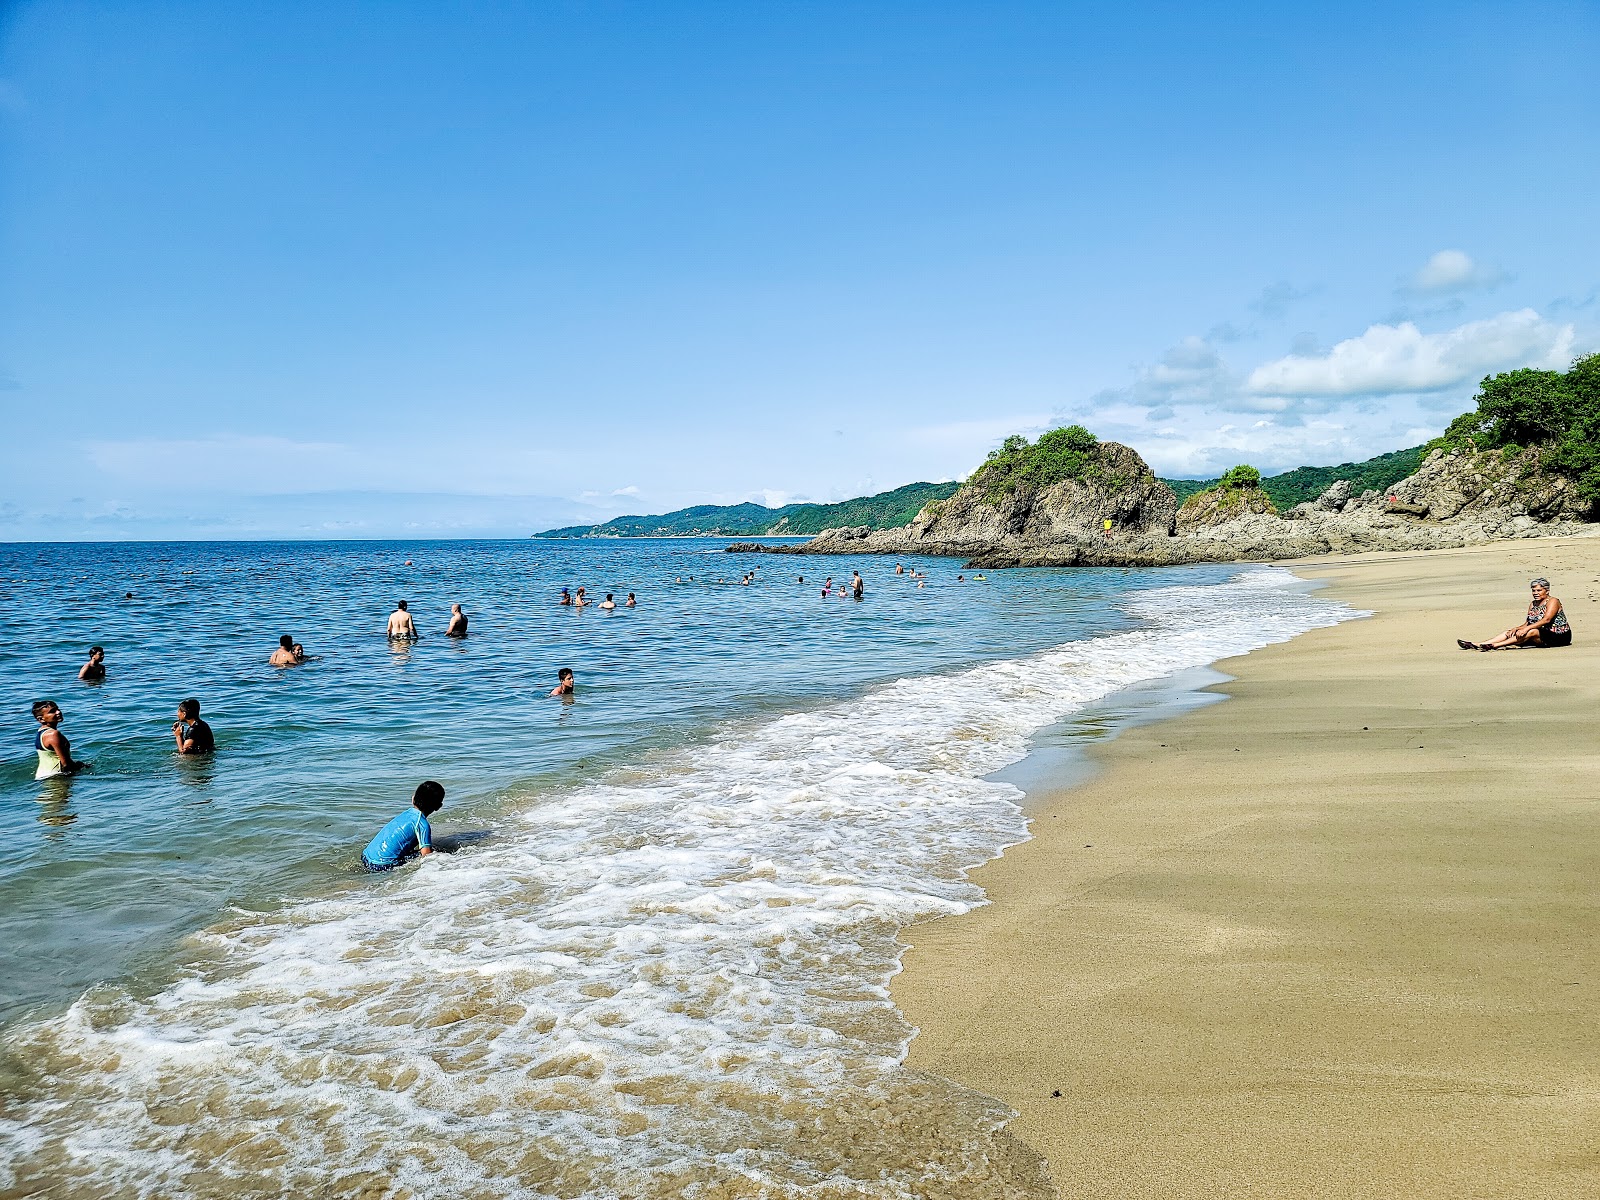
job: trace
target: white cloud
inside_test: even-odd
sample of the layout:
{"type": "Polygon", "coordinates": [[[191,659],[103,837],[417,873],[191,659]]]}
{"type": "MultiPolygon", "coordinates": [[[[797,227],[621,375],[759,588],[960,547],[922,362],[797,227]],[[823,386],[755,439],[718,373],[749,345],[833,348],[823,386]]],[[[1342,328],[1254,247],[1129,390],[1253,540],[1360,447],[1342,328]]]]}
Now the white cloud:
{"type": "Polygon", "coordinates": [[[1099,406],[1123,404],[1149,409],[1153,419],[1166,419],[1176,406],[1217,403],[1231,396],[1237,390],[1237,379],[1213,346],[1204,339],[1191,335],[1168,349],[1156,363],[1140,368],[1132,384],[1124,388],[1106,389],[1092,399],[1099,406]]]}
{"type": "Polygon", "coordinates": [[[624,497],[637,497],[641,495],[641,491],[639,487],[632,485],[613,490],[610,494],[613,496],[624,497]]]}
{"type": "Polygon", "coordinates": [[[1477,263],[1462,250],[1449,249],[1436,252],[1408,281],[1404,290],[1422,293],[1447,293],[1494,287],[1507,277],[1499,269],[1477,263]]]}
{"type": "Polygon", "coordinates": [[[1246,382],[1246,392],[1263,397],[1357,396],[1438,391],[1495,371],[1527,366],[1564,369],[1573,354],[1574,326],[1552,323],[1531,309],[1523,309],[1464,324],[1438,334],[1424,334],[1411,322],[1372,325],[1361,335],[1336,344],[1326,355],[1291,355],[1256,367],[1246,382]]]}

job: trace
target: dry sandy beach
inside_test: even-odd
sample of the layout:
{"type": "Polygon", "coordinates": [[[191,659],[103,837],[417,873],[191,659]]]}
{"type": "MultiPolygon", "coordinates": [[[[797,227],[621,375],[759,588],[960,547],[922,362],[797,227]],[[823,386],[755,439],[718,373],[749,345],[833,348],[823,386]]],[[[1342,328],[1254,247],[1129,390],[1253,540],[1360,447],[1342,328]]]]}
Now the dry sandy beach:
{"type": "Polygon", "coordinates": [[[994,903],[972,914],[916,927],[894,997],[918,1028],[909,1062],[999,1097],[1021,1113],[1012,1130],[1046,1154],[1062,1197],[1571,1197],[1600,1195],[1600,587],[1600,537],[1521,541],[1454,551],[1296,564],[1293,569],[1373,616],[1224,663],[1226,702],[1126,732],[1092,751],[1100,769],[1088,784],[1029,797],[1036,837],[975,874],[994,903]],[[1568,649],[1464,653],[1454,638],[1486,638],[1518,622],[1533,576],[1546,575],[1570,612],[1576,640],[1568,649]]]}

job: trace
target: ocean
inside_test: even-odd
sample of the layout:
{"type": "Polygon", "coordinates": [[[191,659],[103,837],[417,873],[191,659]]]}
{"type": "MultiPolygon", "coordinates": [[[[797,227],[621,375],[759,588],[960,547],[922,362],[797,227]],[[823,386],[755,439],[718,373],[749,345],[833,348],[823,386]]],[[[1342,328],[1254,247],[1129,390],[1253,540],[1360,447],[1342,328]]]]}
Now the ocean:
{"type": "Polygon", "coordinates": [[[963,1197],[1049,1195],[1036,1158],[1008,1138],[999,1104],[900,1065],[912,1032],[888,998],[906,926],[983,902],[965,872],[1028,835],[1019,791],[989,776],[1024,756],[1033,735],[1120,691],[1351,616],[1277,568],[1254,566],[970,572],[951,559],[901,559],[929,576],[923,588],[887,560],[726,555],[717,539],[582,542],[260,543],[0,546],[0,673],[6,695],[0,809],[8,850],[0,869],[0,1189],[47,1196],[963,1197]],[[380,877],[359,870],[359,849],[427,777],[448,790],[432,826],[452,850],[380,877]],[[85,776],[35,782],[31,700],[56,699],[85,776]],[[194,696],[218,736],[214,758],[180,760],[168,733],[178,699],[194,696]],[[611,613],[559,607],[559,589],[579,587],[640,601],[611,613]],[[396,599],[408,599],[423,640],[390,645],[384,623],[396,599]],[[312,660],[283,670],[266,665],[280,632],[304,642],[312,660]],[[821,579],[847,580],[855,567],[867,580],[863,601],[819,596],[821,579]],[[91,643],[107,647],[105,683],[75,680],[91,643]],[[466,640],[441,637],[453,601],[472,617],[466,640]],[[572,701],[548,697],[561,666],[577,672],[572,701]]]}

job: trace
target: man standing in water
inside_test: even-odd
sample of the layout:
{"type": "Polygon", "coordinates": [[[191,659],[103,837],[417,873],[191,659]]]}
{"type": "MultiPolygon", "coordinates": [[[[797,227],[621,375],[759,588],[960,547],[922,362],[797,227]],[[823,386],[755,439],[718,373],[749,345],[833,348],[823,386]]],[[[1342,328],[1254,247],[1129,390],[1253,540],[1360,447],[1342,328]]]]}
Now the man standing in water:
{"type": "Polygon", "coordinates": [[[35,747],[38,757],[35,780],[74,774],[89,767],[89,763],[73,760],[68,739],[58,729],[64,715],[54,701],[42,700],[34,703],[30,711],[41,727],[36,733],[35,747]]]}
{"type": "Polygon", "coordinates": [[[95,682],[103,681],[106,676],[106,670],[104,664],[105,653],[103,647],[96,645],[91,648],[88,660],[80,670],[78,677],[80,681],[95,682]]]}
{"type": "Polygon", "coordinates": [[[467,636],[468,626],[468,619],[458,602],[452,605],[452,614],[445,636],[457,638],[463,638],[467,636]]]}
{"type": "Polygon", "coordinates": [[[190,698],[180,702],[172,729],[178,752],[187,755],[209,754],[215,751],[214,735],[208,724],[200,718],[200,705],[198,699],[190,698]]]}
{"type": "Polygon", "coordinates": [[[858,601],[862,600],[864,596],[864,580],[858,571],[853,571],[851,588],[854,599],[858,601]]]}
{"type": "Polygon", "coordinates": [[[408,610],[408,601],[402,600],[397,602],[397,609],[389,616],[387,637],[391,640],[403,640],[414,641],[419,640],[412,617],[408,610]]]}

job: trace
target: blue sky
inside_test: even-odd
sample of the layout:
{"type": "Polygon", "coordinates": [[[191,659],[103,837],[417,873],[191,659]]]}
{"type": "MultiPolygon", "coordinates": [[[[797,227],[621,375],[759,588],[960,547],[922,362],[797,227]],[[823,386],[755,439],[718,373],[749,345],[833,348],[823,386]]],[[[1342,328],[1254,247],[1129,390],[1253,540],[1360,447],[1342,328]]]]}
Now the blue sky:
{"type": "Polygon", "coordinates": [[[0,385],[0,538],[519,535],[547,525],[701,503],[835,499],[968,472],[1003,436],[1075,420],[1138,449],[1160,473],[1198,475],[1245,460],[1269,471],[1359,458],[1423,440],[1465,407],[1483,374],[1600,349],[1600,8],[1592,4],[1156,5],[861,3],[49,3],[6,4],[0,30],[0,385]]]}

